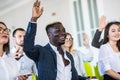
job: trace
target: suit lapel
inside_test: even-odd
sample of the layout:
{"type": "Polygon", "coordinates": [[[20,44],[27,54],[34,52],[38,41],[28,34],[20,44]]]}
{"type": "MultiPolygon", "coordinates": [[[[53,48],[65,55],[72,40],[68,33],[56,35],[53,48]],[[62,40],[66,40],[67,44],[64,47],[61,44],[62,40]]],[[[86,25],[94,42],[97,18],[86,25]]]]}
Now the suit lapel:
{"type": "MultiPolygon", "coordinates": [[[[57,65],[57,59],[55,51],[53,50],[49,44],[48,44],[45,46],[49,52],[53,55],[55,63],[55,65],[57,65]]],[[[56,67],[57,67],[58,66],[56,66],[56,67]]]]}

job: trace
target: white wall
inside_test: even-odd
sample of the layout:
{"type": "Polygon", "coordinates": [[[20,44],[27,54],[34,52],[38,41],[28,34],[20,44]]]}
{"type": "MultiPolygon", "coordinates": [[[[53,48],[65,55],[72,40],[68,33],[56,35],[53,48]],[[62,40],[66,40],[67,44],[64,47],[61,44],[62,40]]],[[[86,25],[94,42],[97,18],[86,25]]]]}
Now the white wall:
{"type": "MultiPolygon", "coordinates": [[[[65,28],[69,28],[65,30],[70,31],[72,31],[71,26],[71,20],[70,13],[69,0],[62,0],[64,1],[60,0],[42,0],[41,3],[41,4],[44,8],[44,10],[43,14],[38,21],[38,29],[36,39],[36,43],[38,43],[44,45],[48,42],[48,40],[45,30],[45,28],[47,24],[52,22],[55,21],[61,21],[65,27],[65,28]],[[56,15],[54,16],[52,16],[52,13],[56,13],[56,15]]],[[[30,2],[21,6],[6,13],[0,16],[0,20],[5,22],[12,31],[16,28],[18,27],[22,27],[22,28],[26,29],[27,25],[30,20],[32,11],[32,6],[34,2],[34,1],[31,0],[30,2]]],[[[11,46],[13,46],[13,42],[11,38],[11,46]]]]}
{"type": "Polygon", "coordinates": [[[119,10],[120,4],[119,5],[120,1],[120,0],[113,0],[115,1],[111,0],[98,0],[99,10],[99,16],[104,15],[106,16],[108,21],[115,20],[120,20],[120,8],[119,10]]]}
{"type": "MultiPolygon", "coordinates": [[[[54,21],[61,21],[65,27],[67,32],[71,32],[75,38],[77,36],[74,36],[75,31],[74,26],[75,28],[74,24],[73,17],[74,19],[73,12],[72,0],[41,0],[41,3],[44,8],[44,12],[43,14],[38,21],[38,29],[36,39],[36,43],[38,43],[44,45],[48,42],[48,39],[46,34],[45,29],[46,24],[50,23],[54,21]],[[52,16],[52,12],[53,14],[55,11],[56,15],[54,16],[52,16]]],[[[22,27],[22,28],[26,29],[27,25],[30,20],[31,16],[32,6],[35,0],[30,0],[29,3],[25,3],[25,4],[19,7],[17,7],[11,10],[8,10],[10,11],[1,15],[0,16],[0,20],[5,22],[9,27],[9,28],[13,30],[12,31],[16,28],[18,27],[22,27]]],[[[120,15],[120,9],[117,9],[120,7],[119,2],[120,4],[120,0],[98,0],[99,8],[99,15],[101,16],[103,14],[107,16],[109,18],[118,18],[120,17],[119,13],[120,15]]],[[[11,39],[11,46],[12,44],[13,46],[12,42],[13,43],[11,39]]]]}
{"type": "Polygon", "coordinates": [[[109,19],[113,19],[111,20],[116,19],[120,19],[120,8],[119,10],[120,6],[120,0],[103,0],[104,6],[104,14],[107,15],[108,20],[109,19]]]}

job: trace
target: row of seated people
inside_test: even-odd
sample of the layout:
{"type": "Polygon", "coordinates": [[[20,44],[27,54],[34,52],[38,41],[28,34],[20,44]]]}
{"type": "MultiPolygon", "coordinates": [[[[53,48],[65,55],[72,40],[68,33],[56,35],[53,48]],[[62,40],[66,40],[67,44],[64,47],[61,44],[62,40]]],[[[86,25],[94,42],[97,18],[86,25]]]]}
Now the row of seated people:
{"type": "MultiPolygon", "coordinates": [[[[95,35],[92,41],[92,46],[97,48],[99,49],[98,60],[98,64],[95,64],[97,65],[93,67],[94,69],[94,73],[93,75],[93,71],[91,75],[95,76],[100,80],[104,79],[105,80],[118,80],[119,78],[120,69],[119,68],[119,64],[118,64],[120,60],[119,56],[120,50],[119,52],[120,48],[119,50],[120,46],[119,44],[120,36],[120,22],[118,21],[114,21],[108,22],[106,21],[106,17],[104,16],[102,16],[99,21],[99,27],[96,31],[95,35]],[[104,37],[101,41],[100,38],[101,34],[104,29],[104,37]]],[[[84,70],[83,67],[81,68],[81,65],[83,66],[83,64],[84,63],[78,64],[81,62],[79,62],[80,61],[85,62],[84,66],[84,68],[85,68],[87,64],[86,65],[86,61],[85,61],[84,61],[84,57],[81,52],[78,52],[72,49],[73,41],[72,43],[73,38],[72,38],[71,34],[68,33],[66,39],[67,37],[67,41],[65,41],[64,47],[68,52],[72,54],[75,62],[75,66],[76,67],[77,70],[79,74],[79,71],[85,73],[79,69],[80,68],[84,70]],[[78,57],[78,55],[83,57],[79,57],[80,58],[82,59],[80,60],[78,61],[78,57]],[[77,69],[78,66],[79,64],[79,67],[77,69]],[[76,56],[77,55],[77,58],[76,56]]],[[[86,76],[90,76],[88,75],[87,74],[91,74],[89,73],[91,72],[87,73],[87,70],[88,72],[87,68],[86,68],[86,76]]],[[[89,54],[93,52],[91,51],[89,51],[89,53],[87,55],[91,55],[93,54],[89,54]]],[[[92,62],[92,57],[94,56],[89,56],[89,58],[91,58],[90,62],[91,60],[92,62]]],[[[85,54],[86,58],[85,59],[87,60],[88,58],[87,57],[85,54]]],[[[85,44],[86,48],[88,47],[85,44]]],[[[82,76],[84,76],[83,73],[82,76]]],[[[85,39],[83,40],[85,41],[85,39]]],[[[81,75],[80,73],[79,75],[81,75]]],[[[87,41],[87,38],[86,40],[87,41]]],[[[87,43],[89,42],[86,42],[87,43]]],[[[90,50],[90,47],[89,48],[90,50]]]]}
{"type": "MultiPolygon", "coordinates": [[[[16,50],[13,52],[9,50],[9,30],[6,25],[2,22],[0,24],[0,55],[2,59],[1,60],[1,68],[0,79],[3,80],[15,80],[17,76],[17,80],[24,80],[29,79],[29,77],[34,72],[26,72],[25,70],[26,73],[19,71],[21,70],[26,66],[22,66],[24,62],[21,60],[25,55],[31,59],[33,60],[33,64],[35,62],[37,66],[37,70],[38,80],[86,80],[87,78],[85,75],[85,67],[82,62],[89,61],[87,62],[92,61],[93,57],[92,51],[86,55],[84,54],[77,54],[80,52],[69,48],[68,50],[66,47],[66,42],[69,41],[71,46],[73,45],[72,41],[73,39],[71,35],[66,36],[65,28],[61,22],[55,22],[47,25],[46,27],[46,31],[50,42],[45,46],[38,45],[34,46],[34,42],[37,28],[37,22],[38,18],[42,15],[44,9],[40,7],[40,2],[41,1],[37,0],[36,1],[33,6],[31,21],[29,22],[28,27],[26,33],[23,30],[23,34],[25,34],[25,35],[19,36],[17,37],[21,37],[23,42],[20,42],[20,44],[17,43],[17,39],[16,37],[14,33],[13,36],[15,40],[17,45],[15,45],[16,50]],[[14,57],[9,57],[12,56],[14,57]]],[[[102,42],[102,45],[100,45],[100,51],[99,55],[98,64],[100,74],[102,74],[104,78],[104,80],[118,80],[120,79],[119,74],[120,70],[119,69],[119,64],[118,64],[120,60],[119,57],[119,50],[120,28],[120,23],[118,22],[111,22],[106,25],[106,24],[102,24],[102,20],[103,22],[105,21],[104,16],[101,20],[101,26],[105,25],[105,29],[104,38],[102,42]]],[[[88,44],[87,43],[86,48],[90,48],[88,44]]],[[[29,62],[29,61],[26,60],[27,67],[29,62]]],[[[84,41],[89,41],[85,39],[84,41]]],[[[21,39],[19,38],[18,38],[19,41],[21,39]]]]}
{"type": "Polygon", "coordinates": [[[3,38],[0,38],[1,40],[1,44],[3,39],[4,43],[5,43],[5,41],[8,43],[3,46],[4,51],[7,51],[2,55],[1,56],[1,62],[0,60],[1,64],[0,63],[1,67],[0,72],[1,70],[0,76],[0,80],[8,80],[6,79],[12,80],[14,79],[15,80],[15,76],[14,78],[15,74],[17,77],[17,74],[19,79],[23,78],[24,80],[24,77],[27,77],[27,80],[32,80],[32,78],[38,75],[37,69],[36,65],[34,61],[27,57],[23,50],[24,41],[24,37],[26,32],[23,28],[18,28],[14,30],[12,35],[13,35],[14,47],[10,49],[9,44],[9,40],[7,40],[8,36],[10,31],[5,24],[6,23],[0,22],[0,33],[2,36],[3,37],[5,36],[6,38],[6,40],[3,38]],[[13,60],[15,59],[16,61],[13,60]],[[3,32],[3,36],[2,34],[3,32]],[[7,59],[5,58],[9,58],[7,59]],[[6,72],[7,70],[7,74],[6,72]],[[10,58],[10,61],[9,59],[10,58]],[[14,59],[11,59],[12,58],[14,59]],[[25,76],[26,75],[28,76],[25,76]]]}

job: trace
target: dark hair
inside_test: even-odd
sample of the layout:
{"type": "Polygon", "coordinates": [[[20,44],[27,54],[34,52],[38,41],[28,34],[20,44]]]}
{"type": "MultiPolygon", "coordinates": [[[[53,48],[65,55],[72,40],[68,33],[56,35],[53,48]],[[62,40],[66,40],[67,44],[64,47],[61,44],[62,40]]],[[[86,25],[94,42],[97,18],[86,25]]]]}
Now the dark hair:
{"type": "Polygon", "coordinates": [[[22,28],[18,28],[14,30],[12,36],[14,37],[17,31],[26,31],[22,28]]]}
{"type": "Polygon", "coordinates": [[[49,29],[54,27],[54,26],[58,24],[63,24],[60,22],[55,22],[51,23],[46,26],[46,30],[47,34],[49,33],[49,29]]]}
{"type": "MultiPolygon", "coordinates": [[[[114,24],[114,25],[118,25],[120,28],[120,22],[111,22],[107,24],[105,28],[104,34],[104,38],[102,44],[104,44],[108,42],[109,41],[108,36],[109,31],[110,27],[114,24]]],[[[117,44],[119,50],[120,52],[120,39],[119,41],[118,39],[117,44]]]]}
{"type": "MultiPolygon", "coordinates": [[[[10,50],[10,48],[9,39],[7,43],[3,45],[3,51],[7,53],[5,54],[8,54],[10,50]]],[[[5,23],[0,21],[0,24],[2,24],[7,28],[6,24],[5,23]]]]}

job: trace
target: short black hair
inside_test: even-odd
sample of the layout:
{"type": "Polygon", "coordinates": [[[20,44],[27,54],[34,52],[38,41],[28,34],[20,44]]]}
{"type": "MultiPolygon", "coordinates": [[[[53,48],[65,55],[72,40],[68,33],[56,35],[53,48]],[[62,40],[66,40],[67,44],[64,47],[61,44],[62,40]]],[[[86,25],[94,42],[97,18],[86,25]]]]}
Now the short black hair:
{"type": "Polygon", "coordinates": [[[15,35],[17,31],[26,31],[22,28],[18,28],[14,30],[12,35],[14,38],[14,34],[15,35]]]}
{"type": "Polygon", "coordinates": [[[58,21],[56,22],[51,23],[46,26],[46,30],[47,34],[49,33],[49,29],[53,27],[57,24],[62,24],[62,23],[58,21]]]}

